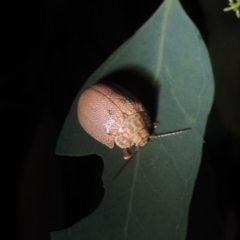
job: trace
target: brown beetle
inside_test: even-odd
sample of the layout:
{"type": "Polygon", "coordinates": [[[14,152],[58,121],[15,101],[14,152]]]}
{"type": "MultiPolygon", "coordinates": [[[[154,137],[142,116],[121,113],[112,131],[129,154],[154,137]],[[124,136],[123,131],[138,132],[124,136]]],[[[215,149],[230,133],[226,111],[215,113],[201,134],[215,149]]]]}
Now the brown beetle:
{"type": "Polygon", "coordinates": [[[152,136],[149,135],[152,126],[151,121],[146,110],[140,101],[130,93],[117,85],[109,83],[100,83],[92,86],[83,92],[79,99],[77,112],[79,121],[84,130],[93,137],[93,138],[111,148],[113,148],[115,144],[124,150],[124,159],[129,159],[133,156],[129,152],[130,147],[135,146],[137,151],[138,149],[146,144],[149,138],[163,137],[184,132],[190,129],[185,129],[178,131],[152,136]]]}

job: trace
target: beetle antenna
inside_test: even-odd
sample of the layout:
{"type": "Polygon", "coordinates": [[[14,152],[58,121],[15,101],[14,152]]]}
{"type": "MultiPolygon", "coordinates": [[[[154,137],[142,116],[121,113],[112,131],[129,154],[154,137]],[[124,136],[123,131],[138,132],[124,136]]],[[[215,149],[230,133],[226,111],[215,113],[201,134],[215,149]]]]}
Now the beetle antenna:
{"type": "Polygon", "coordinates": [[[117,177],[122,171],[130,161],[139,149],[139,147],[136,148],[136,149],[129,159],[126,159],[126,161],[124,163],[118,170],[114,176],[113,179],[116,179],[117,177]]]}
{"type": "Polygon", "coordinates": [[[130,161],[132,158],[131,156],[131,158],[125,161],[124,163],[118,170],[114,176],[113,179],[116,179],[117,177],[126,166],[130,161]]]}
{"type": "Polygon", "coordinates": [[[178,134],[186,132],[190,130],[191,130],[191,128],[187,128],[185,129],[179,130],[177,131],[169,132],[157,135],[152,135],[148,137],[150,138],[156,138],[169,136],[178,134]]]}

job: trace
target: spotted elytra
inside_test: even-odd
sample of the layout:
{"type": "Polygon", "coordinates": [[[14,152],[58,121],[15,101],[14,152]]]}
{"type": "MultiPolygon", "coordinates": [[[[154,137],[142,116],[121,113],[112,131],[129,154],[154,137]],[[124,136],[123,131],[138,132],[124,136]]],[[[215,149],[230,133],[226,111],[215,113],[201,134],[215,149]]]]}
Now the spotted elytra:
{"type": "MultiPolygon", "coordinates": [[[[98,83],[85,90],[80,97],[78,103],[77,112],[79,121],[84,130],[96,140],[104,144],[110,148],[114,148],[114,144],[123,149],[124,155],[124,159],[130,159],[133,155],[129,152],[129,148],[135,146],[136,148],[135,153],[141,147],[142,147],[147,143],[149,138],[155,138],[168,136],[185,132],[191,129],[189,128],[167,133],[156,135],[150,135],[151,126],[152,127],[151,121],[145,108],[141,102],[137,98],[127,91],[117,85],[110,83],[98,83]]],[[[153,126],[156,127],[155,122],[153,126]]]]}

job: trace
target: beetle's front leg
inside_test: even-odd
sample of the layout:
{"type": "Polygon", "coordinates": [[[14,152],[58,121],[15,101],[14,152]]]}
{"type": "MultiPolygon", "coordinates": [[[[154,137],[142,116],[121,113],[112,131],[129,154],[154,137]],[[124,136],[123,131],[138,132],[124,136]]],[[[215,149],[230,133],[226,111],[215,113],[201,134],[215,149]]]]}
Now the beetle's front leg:
{"type": "Polygon", "coordinates": [[[156,122],[152,122],[154,123],[152,124],[154,129],[158,127],[159,123],[158,121],[154,121],[156,122]]]}
{"type": "Polygon", "coordinates": [[[128,149],[129,148],[124,148],[123,151],[124,155],[124,159],[127,160],[129,160],[132,156],[128,149]]]}

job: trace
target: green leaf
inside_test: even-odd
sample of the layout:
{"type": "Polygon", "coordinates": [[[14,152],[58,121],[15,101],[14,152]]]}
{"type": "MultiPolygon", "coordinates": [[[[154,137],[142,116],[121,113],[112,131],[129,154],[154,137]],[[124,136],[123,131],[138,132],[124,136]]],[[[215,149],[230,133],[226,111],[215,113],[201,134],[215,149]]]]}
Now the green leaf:
{"type": "Polygon", "coordinates": [[[185,13],[177,0],[166,0],[150,19],[99,68],[87,81],[75,100],[64,125],[57,146],[57,153],[62,155],[81,156],[95,153],[103,157],[104,163],[103,183],[105,190],[103,201],[95,212],[68,229],[52,233],[52,240],[95,239],[113,240],[118,239],[167,239],[185,239],[189,206],[200,162],[204,134],[207,118],[212,104],[213,94],[213,78],[208,53],[199,32],[185,13]],[[124,162],[122,151],[118,148],[110,149],[90,137],[79,125],[76,112],[78,98],[84,89],[110,75],[110,79],[129,83],[137,92],[144,87],[144,96],[142,100],[151,108],[151,112],[160,123],[155,133],[178,130],[191,127],[191,131],[181,134],[159,139],[153,139],[138,152],[117,178],[113,181],[113,176],[124,162]]]}

